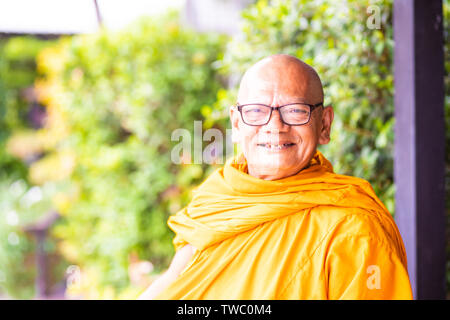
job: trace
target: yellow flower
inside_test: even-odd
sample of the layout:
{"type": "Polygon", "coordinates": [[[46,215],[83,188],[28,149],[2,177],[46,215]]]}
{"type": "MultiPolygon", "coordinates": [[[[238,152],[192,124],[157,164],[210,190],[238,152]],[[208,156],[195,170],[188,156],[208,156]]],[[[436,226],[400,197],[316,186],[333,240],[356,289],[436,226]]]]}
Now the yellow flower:
{"type": "Polygon", "coordinates": [[[206,61],[206,55],[204,53],[200,52],[196,52],[193,56],[192,59],[193,63],[197,65],[200,65],[205,63],[206,61]]]}

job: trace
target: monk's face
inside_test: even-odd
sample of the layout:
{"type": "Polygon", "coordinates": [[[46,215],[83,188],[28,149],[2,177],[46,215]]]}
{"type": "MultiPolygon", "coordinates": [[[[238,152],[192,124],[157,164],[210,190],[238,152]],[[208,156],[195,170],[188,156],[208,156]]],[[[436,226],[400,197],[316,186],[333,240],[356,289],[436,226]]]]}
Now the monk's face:
{"type": "MultiPolygon", "coordinates": [[[[317,145],[328,143],[333,114],[332,107],[320,107],[313,110],[310,121],[306,124],[297,126],[288,125],[282,122],[279,111],[274,110],[268,123],[261,126],[251,126],[244,123],[238,110],[233,106],[230,111],[234,141],[240,143],[245,157],[247,161],[249,174],[258,178],[269,180],[281,179],[296,174],[308,165],[316,150],[317,145]]],[[[238,104],[259,103],[275,107],[297,102],[312,104],[323,102],[323,92],[320,80],[313,69],[296,58],[285,55],[276,55],[262,60],[249,69],[242,79],[238,97],[238,104]]]]}

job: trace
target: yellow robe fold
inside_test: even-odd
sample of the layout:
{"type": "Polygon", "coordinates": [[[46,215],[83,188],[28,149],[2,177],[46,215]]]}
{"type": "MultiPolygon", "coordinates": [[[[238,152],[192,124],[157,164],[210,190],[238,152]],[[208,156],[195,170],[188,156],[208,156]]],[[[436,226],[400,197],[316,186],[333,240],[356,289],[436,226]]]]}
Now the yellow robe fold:
{"type": "Polygon", "coordinates": [[[239,164],[242,159],[242,155],[227,162],[224,167],[217,170],[196,189],[189,205],[168,220],[168,225],[176,233],[174,244],[177,249],[189,243],[198,249],[182,273],[158,298],[163,299],[411,299],[412,295],[407,270],[406,255],[402,240],[392,217],[376,195],[368,182],[359,178],[335,174],[329,161],[317,150],[308,168],[293,176],[275,181],[262,180],[248,175],[246,164],[239,164]]]}

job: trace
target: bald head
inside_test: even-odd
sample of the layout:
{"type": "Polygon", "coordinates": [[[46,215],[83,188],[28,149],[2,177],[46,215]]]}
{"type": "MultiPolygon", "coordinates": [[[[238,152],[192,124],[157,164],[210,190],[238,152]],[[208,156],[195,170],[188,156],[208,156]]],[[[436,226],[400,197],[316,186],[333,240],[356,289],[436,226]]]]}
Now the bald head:
{"type": "Polygon", "coordinates": [[[256,102],[246,100],[255,98],[256,92],[261,90],[272,93],[276,96],[283,98],[283,96],[303,99],[305,103],[315,104],[323,101],[323,91],[321,82],[319,76],[313,68],[295,57],[284,54],[277,54],[265,58],[259,61],[249,68],[242,78],[239,90],[238,97],[239,103],[250,102],[256,102]]]}

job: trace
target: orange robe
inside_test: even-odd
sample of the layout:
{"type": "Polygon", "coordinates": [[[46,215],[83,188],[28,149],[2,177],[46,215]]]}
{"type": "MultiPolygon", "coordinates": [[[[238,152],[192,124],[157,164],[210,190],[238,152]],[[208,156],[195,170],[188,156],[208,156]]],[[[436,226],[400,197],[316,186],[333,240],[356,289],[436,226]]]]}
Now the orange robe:
{"type": "Polygon", "coordinates": [[[187,207],[169,218],[169,226],[176,234],[174,244],[177,249],[189,243],[198,249],[179,277],[159,295],[157,299],[412,299],[412,294],[407,269],[406,255],[403,243],[394,221],[367,181],[359,178],[335,174],[329,161],[318,150],[308,167],[292,177],[271,181],[263,180],[248,175],[246,164],[238,164],[243,155],[227,162],[224,167],[217,170],[195,190],[192,201],[187,207]]]}

